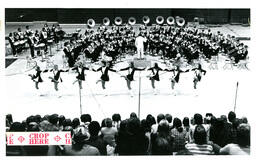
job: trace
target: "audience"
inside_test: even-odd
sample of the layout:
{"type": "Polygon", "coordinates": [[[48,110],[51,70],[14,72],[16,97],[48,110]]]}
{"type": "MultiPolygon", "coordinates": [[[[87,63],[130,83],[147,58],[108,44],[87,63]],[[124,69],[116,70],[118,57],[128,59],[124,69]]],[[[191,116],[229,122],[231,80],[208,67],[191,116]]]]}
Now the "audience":
{"type": "Polygon", "coordinates": [[[49,145],[43,146],[10,146],[6,145],[6,156],[45,156],[74,155],[164,155],[219,155],[250,155],[250,125],[246,117],[237,118],[235,112],[229,112],[227,116],[223,115],[216,117],[212,114],[208,114],[204,117],[197,113],[190,119],[184,116],[183,121],[177,117],[172,120],[172,115],[168,114],[159,114],[156,121],[154,117],[149,113],[145,119],[140,120],[133,111],[128,119],[122,120],[120,114],[116,113],[112,115],[112,118],[104,118],[101,124],[96,121],[92,121],[92,117],[88,114],[83,114],[80,118],[69,119],[62,115],[55,114],[42,116],[38,115],[26,117],[25,121],[19,122],[14,122],[11,114],[6,115],[6,132],[31,132],[66,131],[70,131],[72,138],[72,145],[53,146],[49,145]]]}

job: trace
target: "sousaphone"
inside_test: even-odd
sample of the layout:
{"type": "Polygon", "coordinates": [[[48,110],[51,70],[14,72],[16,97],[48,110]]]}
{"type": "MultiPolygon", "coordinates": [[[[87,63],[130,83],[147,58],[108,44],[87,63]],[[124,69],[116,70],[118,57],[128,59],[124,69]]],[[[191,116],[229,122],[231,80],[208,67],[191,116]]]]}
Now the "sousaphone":
{"type": "Polygon", "coordinates": [[[150,22],[150,18],[147,16],[143,16],[142,20],[145,25],[146,25],[150,22]]]}
{"type": "Polygon", "coordinates": [[[170,25],[174,25],[175,24],[175,20],[174,17],[170,16],[169,16],[166,21],[167,21],[167,24],[170,25]]]}
{"type": "Polygon", "coordinates": [[[128,20],[128,23],[131,25],[135,25],[136,23],[136,19],[134,17],[130,17],[128,20]]]}
{"type": "Polygon", "coordinates": [[[185,25],[185,19],[181,17],[176,17],[176,24],[181,27],[185,25]]]}
{"type": "Polygon", "coordinates": [[[120,17],[116,17],[114,21],[116,25],[121,25],[122,23],[122,18],[120,17]]]}
{"type": "Polygon", "coordinates": [[[164,18],[161,16],[157,16],[156,19],[156,23],[160,25],[164,23],[164,18]]]}
{"type": "Polygon", "coordinates": [[[103,25],[108,26],[110,25],[110,19],[107,17],[106,16],[103,20],[103,25]]]}
{"type": "Polygon", "coordinates": [[[89,28],[93,28],[95,25],[95,21],[92,19],[88,19],[87,24],[89,28]]]}

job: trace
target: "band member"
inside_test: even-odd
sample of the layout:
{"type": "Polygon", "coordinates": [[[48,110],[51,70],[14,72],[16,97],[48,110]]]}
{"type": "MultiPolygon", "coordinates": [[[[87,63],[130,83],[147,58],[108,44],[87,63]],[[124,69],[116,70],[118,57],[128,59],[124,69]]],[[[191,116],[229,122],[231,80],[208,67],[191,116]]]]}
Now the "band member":
{"type": "Polygon", "coordinates": [[[157,63],[156,64],[155,62],[154,67],[148,68],[148,70],[151,70],[152,75],[149,75],[149,79],[151,80],[151,84],[154,91],[154,94],[157,94],[157,91],[155,87],[155,81],[160,81],[159,75],[159,71],[163,71],[163,69],[159,67],[157,63]]]}
{"type": "Polygon", "coordinates": [[[126,82],[127,82],[127,86],[130,93],[131,97],[133,97],[133,94],[131,86],[131,82],[134,81],[134,75],[135,71],[140,71],[145,70],[145,68],[139,69],[141,68],[137,68],[134,66],[134,62],[130,62],[129,66],[125,68],[119,70],[119,71],[123,71],[128,70],[128,75],[124,76],[120,76],[124,78],[125,78],[126,82]]]}
{"type": "Polygon", "coordinates": [[[69,42],[65,42],[64,45],[63,53],[64,52],[65,53],[65,57],[69,58],[68,59],[68,64],[71,69],[74,65],[74,59],[72,54],[71,47],[69,42]]]}
{"type": "Polygon", "coordinates": [[[31,54],[31,57],[34,58],[35,58],[35,56],[34,53],[35,55],[34,50],[35,42],[36,42],[35,38],[34,38],[32,33],[28,33],[28,38],[27,39],[29,46],[31,54]]]}
{"type": "Polygon", "coordinates": [[[135,40],[135,45],[137,49],[137,52],[138,58],[144,58],[144,42],[146,42],[146,38],[143,37],[141,33],[140,32],[138,36],[135,40]]]}
{"type": "Polygon", "coordinates": [[[75,67],[71,69],[76,71],[78,75],[77,74],[76,79],[73,83],[74,85],[77,81],[79,85],[80,90],[81,89],[83,89],[82,86],[82,81],[85,81],[85,75],[86,77],[85,70],[91,70],[87,67],[84,67],[82,62],[78,62],[76,67],[75,67]]]}
{"type": "Polygon", "coordinates": [[[15,39],[14,38],[13,33],[9,33],[9,35],[8,40],[12,49],[13,56],[16,57],[17,57],[17,53],[16,55],[17,51],[16,53],[16,48],[14,44],[15,43],[15,39]]]}
{"type": "Polygon", "coordinates": [[[188,71],[190,70],[182,71],[179,66],[175,66],[177,67],[174,69],[165,69],[165,71],[169,72],[173,72],[173,77],[171,79],[171,88],[174,89],[176,83],[178,83],[180,78],[180,73],[190,72],[188,71]]]}
{"type": "MultiPolygon", "coordinates": [[[[104,90],[106,89],[105,84],[108,80],[109,82],[109,78],[108,71],[117,72],[117,71],[110,68],[110,66],[109,62],[103,61],[102,62],[102,67],[101,67],[96,70],[93,70],[96,72],[101,71],[102,75],[101,74],[100,80],[97,81],[96,84],[99,82],[101,82],[102,86],[103,91],[104,90]]],[[[107,93],[105,93],[105,96],[107,96],[107,93]]]]}
{"type": "Polygon", "coordinates": [[[39,83],[42,83],[43,81],[41,77],[41,73],[43,73],[47,72],[47,70],[43,71],[41,70],[39,66],[35,66],[37,67],[35,68],[36,74],[35,75],[29,74],[29,75],[31,78],[35,83],[35,87],[38,91],[39,87],[39,83]]]}
{"type": "Polygon", "coordinates": [[[201,63],[200,65],[199,63],[197,68],[193,68],[192,71],[194,71],[195,75],[194,79],[193,80],[194,85],[194,89],[197,89],[197,83],[201,81],[202,76],[202,72],[205,76],[206,72],[206,71],[202,69],[201,63]]]}
{"type": "Polygon", "coordinates": [[[60,70],[58,69],[58,65],[54,65],[54,68],[49,71],[52,72],[53,72],[53,77],[49,77],[50,80],[51,78],[51,80],[54,84],[54,88],[57,92],[58,90],[58,86],[59,82],[63,82],[61,76],[60,77],[61,72],[68,72],[68,70],[60,70]]]}
{"type": "Polygon", "coordinates": [[[44,43],[45,45],[45,53],[47,53],[48,48],[47,43],[48,35],[45,27],[43,28],[42,29],[42,30],[40,34],[40,42],[44,43]]]}

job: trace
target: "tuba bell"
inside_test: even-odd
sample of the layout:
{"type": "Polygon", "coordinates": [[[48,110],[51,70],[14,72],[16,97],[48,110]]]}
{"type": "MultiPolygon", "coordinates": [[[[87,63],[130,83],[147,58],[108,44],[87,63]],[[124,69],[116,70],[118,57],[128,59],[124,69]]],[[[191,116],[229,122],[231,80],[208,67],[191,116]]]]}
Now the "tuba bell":
{"type": "Polygon", "coordinates": [[[146,25],[150,22],[150,18],[147,16],[143,16],[142,20],[145,25],[146,25]]]}
{"type": "Polygon", "coordinates": [[[89,28],[93,28],[95,25],[95,21],[92,19],[88,19],[87,24],[89,28]]]}
{"type": "Polygon", "coordinates": [[[110,25],[110,19],[107,17],[106,16],[103,20],[103,25],[108,26],[110,25]]]}
{"type": "Polygon", "coordinates": [[[122,23],[122,18],[120,17],[116,17],[114,21],[116,25],[121,25],[122,23]]]}
{"type": "Polygon", "coordinates": [[[167,21],[167,24],[170,25],[174,25],[175,24],[175,20],[174,17],[170,16],[169,16],[166,21],[167,21]]]}
{"type": "Polygon", "coordinates": [[[185,19],[181,17],[176,17],[176,24],[181,27],[185,25],[185,19]]]}
{"type": "Polygon", "coordinates": [[[157,16],[156,19],[156,23],[160,25],[164,23],[164,18],[161,16],[157,16]]]}
{"type": "Polygon", "coordinates": [[[128,22],[131,26],[132,25],[136,24],[136,19],[134,17],[130,17],[128,20],[128,22]]]}

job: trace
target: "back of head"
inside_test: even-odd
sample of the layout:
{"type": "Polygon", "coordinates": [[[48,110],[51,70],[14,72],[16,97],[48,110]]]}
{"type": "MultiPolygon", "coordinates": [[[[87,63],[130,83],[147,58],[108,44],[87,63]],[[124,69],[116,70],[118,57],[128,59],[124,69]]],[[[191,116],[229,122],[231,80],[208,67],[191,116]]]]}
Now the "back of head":
{"type": "Polygon", "coordinates": [[[161,120],[159,123],[158,128],[158,132],[161,133],[166,133],[166,135],[169,131],[169,124],[167,120],[161,120]]]}
{"type": "Polygon", "coordinates": [[[250,125],[242,123],[242,124],[239,125],[237,131],[237,140],[239,145],[243,147],[251,146],[250,145],[250,125]]]}
{"type": "Polygon", "coordinates": [[[101,128],[99,123],[97,121],[93,121],[88,125],[88,129],[91,136],[98,136],[99,132],[101,128]]]}
{"type": "Polygon", "coordinates": [[[157,121],[158,125],[160,121],[164,119],[165,119],[165,118],[164,114],[158,114],[157,119],[157,121]]]}
{"type": "Polygon", "coordinates": [[[153,153],[155,155],[169,155],[171,151],[170,148],[170,144],[166,138],[161,137],[157,137],[155,143],[156,141],[155,149],[153,153]]]}
{"type": "Polygon", "coordinates": [[[173,126],[179,131],[177,132],[182,132],[183,131],[182,124],[181,120],[178,118],[174,118],[173,126]]]}
{"type": "Polygon", "coordinates": [[[53,124],[54,125],[56,125],[58,122],[58,118],[59,120],[58,114],[53,114],[49,116],[49,122],[53,124]]]}
{"type": "Polygon", "coordinates": [[[12,132],[24,132],[25,130],[25,126],[21,125],[23,124],[19,122],[15,122],[11,124],[10,129],[9,131],[12,132]]]}
{"type": "Polygon", "coordinates": [[[72,127],[75,128],[80,125],[80,122],[78,118],[74,118],[72,121],[72,127]]]}
{"type": "Polygon", "coordinates": [[[185,126],[189,126],[189,118],[188,117],[184,117],[183,122],[184,127],[185,126]]]}
{"type": "Polygon", "coordinates": [[[112,120],[115,122],[117,122],[121,121],[121,117],[120,114],[113,114],[112,116],[112,120]]]}
{"type": "Polygon", "coordinates": [[[207,135],[206,132],[205,127],[204,129],[203,125],[197,125],[194,132],[194,137],[195,143],[200,145],[205,144],[206,144],[207,141],[206,140],[207,135]]]}
{"type": "Polygon", "coordinates": [[[236,118],[236,114],[232,111],[230,111],[228,115],[228,118],[229,122],[233,122],[236,118]]]}
{"type": "Polygon", "coordinates": [[[147,114],[146,120],[151,127],[153,124],[156,124],[156,121],[154,117],[150,114],[148,116],[147,114]]]}
{"type": "Polygon", "coordinates": [[[66,126],[72,126],[72,123],[70,119],[65,119],[63,122],[63,126],[65,127],[66,126]]]}
{"type": "Polygon", "coordinates": [[[106,127],[111,128],[112,126],[112,120],[110,118],[106,118],[105,121],[105,123],[106,127]]]}
{"type": "Polygon", "coordinates": [[[196,113],[194,116],[194,123],[197,125],[201,125],[203,123],[203,119],[201,114],[196,113]]]}
{"type": "Polygon", "coordinates": [[[90,114],[83,114],[80,116],[81,122],[87,123],[85,122],[91,122],[92,119],[90,114]]]}
{"type": "Polygon", "coordinates": [[[139,133],[141,129],[140,124],[140,120],[137,118],[130,118],[127,125],[127,131],[131,134],[135,135],[139,133]]]}
{"type": "Polygon", "coordinates": [[[137,117],[136,113],[133,112],[130,114],[130,118],[137,118],[137,117]]]}
{"type": "Polygon", "coordinates": [[[167,115],[166,113],[165,118],[169,123],[172,123],[172,115],[168,114],[167,115]]]}

